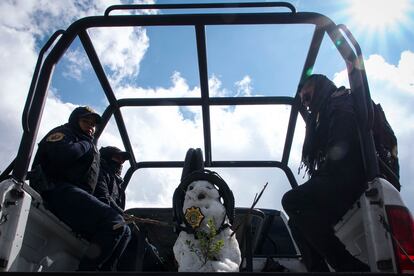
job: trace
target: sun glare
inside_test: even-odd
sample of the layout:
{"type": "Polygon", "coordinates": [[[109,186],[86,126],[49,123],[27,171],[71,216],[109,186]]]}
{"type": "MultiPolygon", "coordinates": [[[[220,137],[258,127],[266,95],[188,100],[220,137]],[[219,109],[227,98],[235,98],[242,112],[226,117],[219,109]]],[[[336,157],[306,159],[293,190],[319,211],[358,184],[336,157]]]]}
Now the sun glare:
{"type": "Polygon", "coordinates": [[[384,0],[351,0],[351,3],[349,13],[354,21],[362,27],[365,27],[373,29],[382,29],[392,27],[400,22],[405,20],[406,14],[409,7],[409,0],[394,0],[390,1],[384,0]]]}

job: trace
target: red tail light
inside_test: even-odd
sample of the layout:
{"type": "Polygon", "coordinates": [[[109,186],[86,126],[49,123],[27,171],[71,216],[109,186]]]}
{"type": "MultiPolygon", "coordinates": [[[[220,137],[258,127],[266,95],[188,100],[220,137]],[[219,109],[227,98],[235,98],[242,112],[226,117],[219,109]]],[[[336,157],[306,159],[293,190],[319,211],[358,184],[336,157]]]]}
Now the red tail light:
{"type": "Polygon", "coordinates": [[[406,207],[389,205],[386,208],[388,219],[390,226],[390,230],[393,236],[393,242],[397,266],[400,273],[414,273],[414,221],[409,211],[406,207]]]}

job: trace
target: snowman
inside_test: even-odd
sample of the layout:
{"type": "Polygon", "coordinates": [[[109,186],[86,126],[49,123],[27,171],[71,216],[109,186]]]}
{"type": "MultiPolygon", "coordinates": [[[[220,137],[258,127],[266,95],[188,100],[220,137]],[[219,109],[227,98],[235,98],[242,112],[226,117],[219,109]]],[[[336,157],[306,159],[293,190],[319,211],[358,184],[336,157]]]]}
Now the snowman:
{"type": "Polygon", "coordinates": [[[192,172],[184,178],[174,194],[173,202],[175,215],[180,231],[173,248],[174,255],[178,265],[178,272],[238,272],[241,261],[241,254],[237,240],[230,227],[234,217],[234,198],[232,193],[225,182],[217,173],[202,169],[192,172]]]}

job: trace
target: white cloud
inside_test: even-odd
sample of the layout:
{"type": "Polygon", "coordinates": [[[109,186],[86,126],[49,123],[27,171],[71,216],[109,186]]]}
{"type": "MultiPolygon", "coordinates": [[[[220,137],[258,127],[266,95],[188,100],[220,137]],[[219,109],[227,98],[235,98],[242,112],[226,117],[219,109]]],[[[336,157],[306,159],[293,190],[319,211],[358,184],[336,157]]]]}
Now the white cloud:
{"type": "Polygon", "coordinates": [[[120,86],[116,86],[116,98],[134,98],[138,97],[140,98],[169,97],[200,97],[200,92],[199,87],[195,87],[191,89],[188,85],[186,80],[183,78],[179,72],[173,72],[171,79],[172,86],[167,88],[163,87],[156,87],[154,88],[150,87],[146,88],[140,87],[136,87],[131,84],[127,84],[120,86]]]}
{"type": "Polygon", "coordinates": [[[71,22],[82,17],[86,16],[102,14],[107,6],[113,4],[118,4],[121,2],[117,0],[107,1],[98,1],[92,2],[87,0],[67,1],[30,0],[18,1],[5,0],[0,3],[0,10],[1,24],[11,29],[15,29],[19,31],[29,32],[37,37],[43,37],[50,34],[60,28],[66,29],[71,22]]]}
{"type": "MultiPolygon", "coordinates": [[[[138,27],[121,27],[115,32],[111,29],[96,28],[88,31],[93,44],[101,63],[104,67],[110,81],[115,85],[121,81],[126,81],[126,79],[131,79],[137,76],[139,72],[140,64],[149,46],[149,40],[145,29],[138,27]]],[[[77,48],[68,50],[64,56],[65,65],[65,70],[63,74],[66,78],[71,78],[79,81],[83,81],[83,74],[92,68],[84,50],[80,45],[77,48]]]]}
{"type": "Polygon", "coordinates": [[[230,96],[231,93],[232,92],[222,87],[222,83],[219,77],[213,74],[210,78],[208,82],[209,84],[209,90],[210,96],[215,97],[221,97],[230,96]]]}
{"type": "Polygon", "coordinates": [[[235,84],[237,88],[237,92],[236,96],[251,96],[252,88],[252,81],[250,77],[251,76],[245,75],[242,80],[236,82],[235,84]]]}
{"type": "Polygon", "coordinates": [[[94,29],[89,32],[96,49],[98,55],[103,65],[109,68],[113,82],[117,83],[127,77],[134,77],[138,75],[139,71],[139,65],[145,53],[149,46],[149,40],[146,33],[146,30],[140,27],[123,27],[115,32],[111,29],[94,29]]]}
{"type": "Polygon", "coordinates": [[[78,81],[82,81],[83,79],[83,74],[85,70],[92,69],[88,60],[85,54],[85,53],[80,51],[80,47],[75,50],[70,51],[66,52],[64,58],[65,58],[67,62],[65,64],[66,69],[63,73],[63,77],[64,76],[69,79],[74,79],[78,81]]]}
{"type": "Polygon", "coordinates": [[[0,118],[0,126],[2,137],[0,140],[0,146],[2,154],[2,158],[0,162],[2,169],[8,165],[16,155],[16,151],[21,134],[21,116],[31,78],[32,71],[37,58],[34,54],[34,39],[29,35],[0,25],[0,36],[2,37],[0,45],[0,97],[1,95],[0,108],[3,114],[0,118]]]}

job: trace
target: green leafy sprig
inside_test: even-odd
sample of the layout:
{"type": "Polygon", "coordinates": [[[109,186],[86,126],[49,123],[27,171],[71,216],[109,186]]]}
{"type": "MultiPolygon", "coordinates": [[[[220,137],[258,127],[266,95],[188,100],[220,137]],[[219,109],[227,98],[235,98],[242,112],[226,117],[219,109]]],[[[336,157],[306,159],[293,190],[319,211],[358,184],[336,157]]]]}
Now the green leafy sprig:
{"type": "Polygon", "coordinates": [[[195,248],[195,246],[193,242],[189,240],[186,240],[186,244],[189,246],[190,250],[192,252],[202,261],[204,266],[208,261],[216,261],[218,255],[224,246],[224,239],[216,239],[217,231],[213,218],[209,218],[207,222],[207,226],[208,230],[207,232],[203,231],[196,231],[195,236],[199,241],[200,245],[200,249],[195,248]]]}

